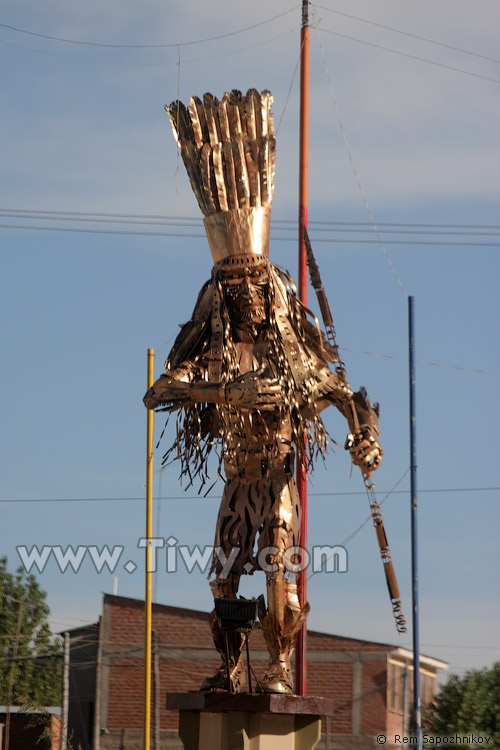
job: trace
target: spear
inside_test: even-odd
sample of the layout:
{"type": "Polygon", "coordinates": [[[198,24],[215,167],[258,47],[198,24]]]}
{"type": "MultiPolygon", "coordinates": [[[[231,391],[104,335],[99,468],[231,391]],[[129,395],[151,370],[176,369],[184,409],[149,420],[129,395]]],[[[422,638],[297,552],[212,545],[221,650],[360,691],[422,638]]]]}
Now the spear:
{"type": "MultiPolygon", "coordinates": [[[[371,515],[376,534],[379,547],[397,631],[401,633],[406,633],[406,623],[402,608],[399,589],[381,513],[380,507],[376,498],[371,472],[360,467],[370,507],[371,515]]],[[[346,383],[346,375],[345,366],[340,358],[333,319],[327,297],[322,283],[318,266],[315,259],[305,223],[303,221],[302,226],[306,252],[306,259],[311,282],[316,294],[326,332],[327,338],[335,353],[336,357],[335,368],[340,379],[346,383]]],[[[349,399],[355,426],[355,431],[359,431],[359,422],[352,394],[349,399]]]]}

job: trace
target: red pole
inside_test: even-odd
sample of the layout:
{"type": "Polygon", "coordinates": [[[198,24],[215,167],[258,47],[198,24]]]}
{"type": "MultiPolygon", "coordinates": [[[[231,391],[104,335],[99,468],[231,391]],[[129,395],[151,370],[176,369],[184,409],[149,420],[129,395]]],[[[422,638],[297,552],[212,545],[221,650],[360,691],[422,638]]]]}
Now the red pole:
{"type": "MultiPolygon", "coordinates": [[[[303,0],[302,5],[301,50],[300,81],[300,136],[299,159],[299,260],[298,264],[299,298],[303,303],[307,305],[307,277],[306,250],[304,238],[303,226],[307,226],[308,196],[308,142],[309,120],[309,26],[308,11],[309,0],[303,0]]],[[[307,695],[307,632],[305,622],[297,638],[296,665],[296,691],[298,695],[307,695]]],[[[302,514],[301,529],[301,547],[307,550],[307,474],[305,460],[297,465],[297,484],[301,505],[302,514]]],[[[307,573],[305,569],[299,576],[298,585],[299,601],[303,607],[307,600],[307,573]]],[[[304,434],[303,438],[305,447],[306,438],[304,434]]]]}

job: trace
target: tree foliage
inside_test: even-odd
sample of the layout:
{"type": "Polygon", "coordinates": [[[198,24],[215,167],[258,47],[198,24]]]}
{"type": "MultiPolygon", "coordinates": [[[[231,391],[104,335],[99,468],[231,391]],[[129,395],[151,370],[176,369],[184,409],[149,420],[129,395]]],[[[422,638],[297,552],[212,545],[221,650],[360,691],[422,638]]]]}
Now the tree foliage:
{"type": "Polygon", "coordinates": [[[437,735],[471,734],[491,736],[490,746],[500,747],[500,662],[496,662],[491,668],[485,668],[481,670],[469,670],[462,679],[455,675],[451,675],[447,683],[441,687],[431,707],[426,720],[427,728],[437,735]]]}
{"type": "Polygon", "coordinates": [[[54,640],[48,624],[49,608],[46,602],[46,593],[41,590],[34,575],[26,573],[23,567],[19,567],[15,574],[8,573],[7,558],[3,556],[0,560],[0,704],[7,705],[10,684],[12,687],[10,705],[34,704],[43,706],[60,705],[61,693],[62,652],[60,643],[54,640]]]}

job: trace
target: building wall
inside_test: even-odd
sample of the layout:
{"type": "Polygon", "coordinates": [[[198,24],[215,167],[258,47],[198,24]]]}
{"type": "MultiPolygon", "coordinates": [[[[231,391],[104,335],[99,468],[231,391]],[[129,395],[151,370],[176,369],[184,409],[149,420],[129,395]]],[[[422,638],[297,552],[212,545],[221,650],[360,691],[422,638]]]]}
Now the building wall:
{"type": "MultiPolygon", "coordinates": [[[[52,714],[47,714],[38,712],[26,713],[17,710],[10,713],[9,750],[59,750],[60,744],[60,717],[52,714]]],[[[5,736],[6,713],[0,711],[0,748],[4,746],[5,736]]]]}
{"type": "Polygon", "coordinates": [[[96,697],[96,683],[99,625],[95,624],[72,630],[70,638],[70,657],[69,680],[70,691],[68,717],[68,739],[74,747],[90,748],[92,744],[96,697]]]}
{"type": "MultiPolygon", "coordinates": [[[[331,748],[372,746],[372,738],[378,734],[403,733],[403,714],[389,704],[395,700],[389,689],[389,662],[394,646],[308,631],[308,694],[333,698],[335,715],[330,721],[331,748]]],[[[95,644],[95,675],[98,694],[96,720],[100,728],[100,750],[115,748],[129,750],[141,746],[143,719],[143,686],[144,602],[117,596],[105,595],[100,631],[100,648],[95,644]]],[[[212,641],[207,613],[161,605],[153,605],[152,686],[152,702],[151,723],[154,728],[156,711],[163,744],[168,739],[167,747],[175,748],[178,713],[164,709],[166,692],[197,691],[205,677],[214,673],[220,662],[212,641]]],[[[260,626],[256,626],[250,637],[251,664],[258,678],[264,673],[268,660],[268,655],[260,626]]],[[[92,742],[90,737],[87,744],[82,743],[82,750],[92,750],[92,742]]]]}
{"type": "MultiPolygon", "coordinates": [[[[310,632],[308,636],[308,690],[310,694],[334,698],[335,716],[331,723],[331,731],[343,734],[374,732],[385,727],[386,675],[386,656],[391,646],[310,632]]],[[[106,595],[104,604],[103,657],[103,701],[105,708],[101,716],[101,726],[110,731],[124,728],[141,729],[143,720],[142,692],[143,678],[142,646],[144,637],[144,605],[141,601],[106,595]]],[[[178,720],[177,712],[168,712],[163,708],[165,693],[198,690],[203,678],[213,673],[220,662],[212,643],[207,614],[178,608],[153,605],[153,630],[157,635],[157,654],[159,679],[158,692],[160,723],[162,729],[176,729],[178,720]]],[[[252,633],[250,640],[252,666],[258,677],[265,671],[268,656],[261,630],[257,626],[252,633]]],[[[155,657],[153,652],[153,675],[155,657]]]]}

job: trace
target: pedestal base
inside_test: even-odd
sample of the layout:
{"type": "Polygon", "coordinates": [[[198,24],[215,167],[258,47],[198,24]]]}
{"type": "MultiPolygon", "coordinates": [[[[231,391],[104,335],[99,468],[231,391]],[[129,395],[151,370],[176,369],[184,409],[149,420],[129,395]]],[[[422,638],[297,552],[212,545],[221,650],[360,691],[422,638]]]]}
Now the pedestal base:
{"type": "Polygon", "coordinates": [[[272,694],[172,693],[167,695],[166,708],[179,710],[179,735],[186,750],[313,750],[319,741],[321,734],[321,716],[333,716],[333,703],[331,699],[272,694]]]}

